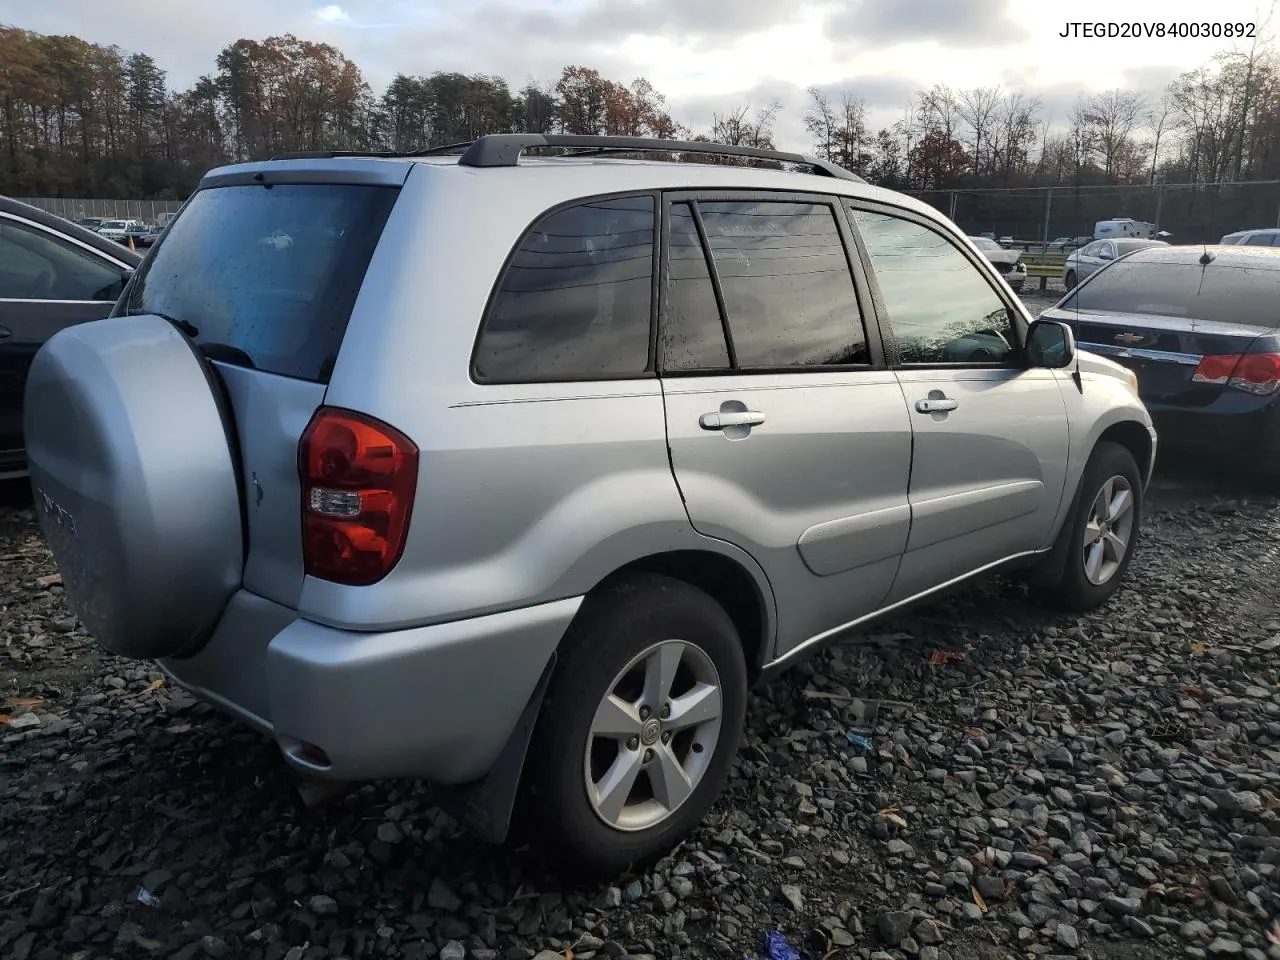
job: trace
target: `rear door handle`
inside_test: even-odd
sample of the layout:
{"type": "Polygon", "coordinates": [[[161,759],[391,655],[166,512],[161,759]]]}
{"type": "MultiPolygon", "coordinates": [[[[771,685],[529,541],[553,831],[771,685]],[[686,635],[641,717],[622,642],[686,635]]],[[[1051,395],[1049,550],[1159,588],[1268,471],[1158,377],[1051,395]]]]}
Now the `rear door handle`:
{"type": "Polygon", "coordinates": [[[934,413],[945,412],[955,410],[958,406],[958,401],[948,398],[936,398],[922,399],[917,401],[915,407],[918,413],[934,413]]]}
{"type": "Polygon", "coordinates": [[[757,426],[765,423],[765,415],[759,411],[745,410],[747,411],[706,413],[702,414],[699,419],[699,425],[706,430],[720,430],[735,426],[757,426]]]}

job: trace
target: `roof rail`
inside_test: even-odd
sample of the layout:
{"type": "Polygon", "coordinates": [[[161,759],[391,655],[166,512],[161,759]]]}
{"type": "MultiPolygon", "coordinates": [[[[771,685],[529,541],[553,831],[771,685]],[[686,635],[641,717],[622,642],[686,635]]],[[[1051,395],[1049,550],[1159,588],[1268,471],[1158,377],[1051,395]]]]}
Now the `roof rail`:
{"type": "Polygon", "coordinates": [[[864,179],[836,164],[813,156],[745,146],[652,138],[554,134],[493,134],[479,137],[467,148],[458,161],[458,165],[484,168],[516,166],[523,150],[550,147],[575,149],[593,152],[653,152],[688,153],[767,160],[809,166],[816,174],[863,183],[864,179]]]}
{"type": "Polygon", "coordinates": [[[440,154],[460,151],[472,145],[475,141],[458,142],[415,151],[371,151],[367,150],[345,151],[307,151],[289,152],[273,155],[268,159],[273,160],[326,159],[350,157],[357,158],[407,158],[440,154]]]}

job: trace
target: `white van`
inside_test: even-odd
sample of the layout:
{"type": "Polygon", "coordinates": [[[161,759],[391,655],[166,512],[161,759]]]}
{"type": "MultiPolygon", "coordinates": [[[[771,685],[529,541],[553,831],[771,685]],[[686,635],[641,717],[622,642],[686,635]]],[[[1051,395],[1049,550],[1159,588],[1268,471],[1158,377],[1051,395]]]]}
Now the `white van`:
{"type": "Polygon", "coordinates": [[[1095,224],[1094,239],[1134,238],[1153,238],[1156,233],[1156,226],[1148,222],[1136,221],[1130,218],[1119,218],[1108,220],[1100,221],[1095,224]]]}

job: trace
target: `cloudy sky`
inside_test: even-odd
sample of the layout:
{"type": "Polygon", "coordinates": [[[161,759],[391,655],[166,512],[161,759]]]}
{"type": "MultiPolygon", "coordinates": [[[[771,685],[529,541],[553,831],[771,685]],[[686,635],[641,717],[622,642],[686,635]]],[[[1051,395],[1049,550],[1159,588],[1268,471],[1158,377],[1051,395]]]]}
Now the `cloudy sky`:
{"type": "Polygon", "coordinates": [[[0,0],[0,21],[44,33],[65,33],[152,54],[179,88],[211,69],[218,50],[236,38],[286,33],[333,44],[358,63],[376,91],[396,72],[419,74],[442,70],[499,74],[518,85],[528,78],[554,80],[562,66],[576,62],[622,82],[643,75],[665,94],[674,117],[695,129],[708,128],[715,112],[777,99],[785,105],[776,129],[780,148],[807,148],[801,120],[808,86],[850,91],[867,102],[875,126],[896,120],[913,92],[939,82],[960,88],[999,85],[1036,94],[1044,100],[1049,121],[1060,120],[1079,92],[1124,86],[1158,90],[1174,76],[1206,61],[1233,41],[1188,38],[1096,39],[1061,37],[1068,21],[1107,22],[1121,16],[1131,22],[1257,22],[1261,32],[1274,0],[1127,0],[1121,3],[1085,0],[707,0],[308,0],[0,0]]]}

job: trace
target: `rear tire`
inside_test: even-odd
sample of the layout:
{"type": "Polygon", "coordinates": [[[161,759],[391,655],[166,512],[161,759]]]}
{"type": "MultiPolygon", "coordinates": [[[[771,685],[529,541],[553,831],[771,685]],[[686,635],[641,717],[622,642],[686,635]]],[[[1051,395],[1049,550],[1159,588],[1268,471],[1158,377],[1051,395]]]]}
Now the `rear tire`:
{"type": "Polygon", "coordinates": [[[747,671],[741,642],[727,613],[705,593],[676,579],[645,573],[620,582],[588,597],[561,645],[558,666],[541,709],[529,749],[522,786],[521,830],[556,864],[596,876],[610,876],[667,851],[701,821],[723,785],[741,739],[747,699],[747,671]]]}
{"type": "Polygon", "coordinates": [[[1073,290],[1076,285],[1077,279],[1075,272],[1071,271],[1064,274],[1064,285],[1067,291],[1073,290]]]}
{"type": "Polygon", "coordinates": [[[1037,594],[1058,608],[1072,612],[1087,612],[1105,604],[1121,585],[1139,540],[1143,501],[1141,473],[1133,456],[1123,445],[1102,441],[1095,448],[1085,468],[1073,507],[1060,535],[1059,547],[1065,551],[1065,562],[1060,574],[1051,582],[1042,584],[1037,594]]]}

